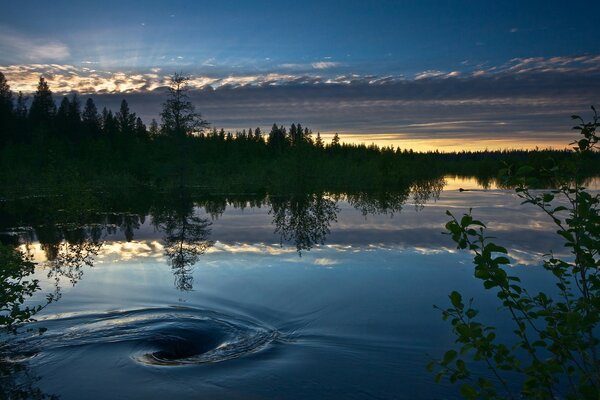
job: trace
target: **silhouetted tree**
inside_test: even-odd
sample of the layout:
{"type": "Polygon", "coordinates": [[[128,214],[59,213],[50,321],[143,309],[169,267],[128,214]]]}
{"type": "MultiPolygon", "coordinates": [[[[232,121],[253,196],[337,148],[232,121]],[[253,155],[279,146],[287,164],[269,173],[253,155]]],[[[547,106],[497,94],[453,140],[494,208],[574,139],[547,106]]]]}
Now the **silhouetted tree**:
{"type": "Polygon", "coordinates": [[[254,137],[255,141],[260,142],[262,141],[262,131],[261,133],[260,127],[257,127],[254,132],[254,137]]]}
{"type": "Polygon", "coordinates": [[[80,104],[78,96],[73,93],[70,97],[64,96],[60,104],[55,117],[55,129],[58,137],[66,138],[72,141],[77,141],[81,139],[81,119],[80,104]]]}
{"type": "Polygon", "coordinates": [[[140,117],[139,116],[136,120],[135,125],[135,136],[141,139],[147,139],[148,137],[148,133],[147,129],[145,125],[140,117]]]}
{"type": "Polygon", "coordinates": [[[43,77],[40,77],[36,92],[34,95],[29,112],[29,118],[32,128],[39,134],[43,136],[46,135],[51,128],[56,112],[56,106],[53,99],[51,91],[46,81],[43,77]]]}
{"type": "Polygon", "coordinates": [[[14,112],[15,129],[14,134],[14,141],[17,142],[29,141],[31,138],[31,133],[29,128],[28,119],[28,112],[27,103],[28,99],[20,90],[17,97],[16,106],[14,112]]]}
{"type": "Polygon", "coordinates": [[[119,130],[118,123],[111,110],[109,110],[104,106],[102,113],[102,130],[105,136],[109,138],[114,138],[117,134],[119,130]]]}
{"type": "Polygon", "coordinates": [[[101,130],[101,119],[96,106],[92,98],[88,98],[85,104],[84,110],[82,114],[82,124],[87,136],[96,138],[99,137],[101,130]]]}
{"type": "Polygon", "coordinates": [[[127,136],[131,135],[135,132],[136,118],[136,113],[131,113],[127,102],[124,98],[121,103],[119,113],[118,111],[116,115],[116,119],[119,131],[122,135],[127,136]]]}
{"type": "Polygon", "coordinates": [[[332,139],[331,146],[334,147],[338,147],[340,144],[340,139],[338,134],[337,131],[332,139]]]}
{"type": "Polygon", "coordinates": [[[274,148],[281,149],[287,144],[285,128],[279,127],[275,124],[273,124],[272,128],[269,134],[268,141],[268,145],[274,148]]]}
{"type": "Polygon", "coordinates": [[[322,149],[324,147],[324,143],[320,135],[320,132],[318,132],[315,141],[315,147],[322,149]]]}
{"type": "Polygon", "coordinates": [[[188,82],[189,78],[177,73],[171,77],[169,92],[169,96],[167,100],[163,105],[163,109],[161,113],[161,131],[163,135],[174,137],[184,137],[203,132],[206,127],[208,127],[208,122],[202,118],[200,113],[195,112],[195,106],[189,101],[188,90],[188,82]]]}
{"type": "Polygon", "coordinates": [[[150,138],[156,138],[160,133],[157,121],[154,119],[152,119],[149,129],[149,134],[150,138]]]}
{"type": "Polygon", "coordinates": [[[55,116],[54,123],[57,134],[57,136],[62,137],[67,137],[68,116],[70,105],[69,98],[65,95],[62,99],[55,116]]]}
{"type": "Polygon", "coordinates": [[[13,94],[9,86],[3,73],[0,72],[0,146],[10,140],[14,128],[13,107],[13,94]]]}

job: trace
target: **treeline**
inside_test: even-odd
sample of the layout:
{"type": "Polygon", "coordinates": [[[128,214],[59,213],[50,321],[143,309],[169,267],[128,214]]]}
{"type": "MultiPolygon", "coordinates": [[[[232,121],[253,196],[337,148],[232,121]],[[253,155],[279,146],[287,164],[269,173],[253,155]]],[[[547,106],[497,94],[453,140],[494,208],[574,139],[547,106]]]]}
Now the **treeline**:
{"type": "MultiPolygon", "coordinates": [[[[367,190],[400,187],[418,178],[431,179],[450,174],[492,179],[504,165],[528,163],[541,168],[550,165],[550,160],[567,163],[572,154],[568,150],[511,151],[443,153],[435,152],[419,153],[404,149],[341,143],[337,133],[331,142],[325,143],[319,134],[300,124],[293,124],[288,128],[274,124],[269,132],[262,132],[260,128],[251,128],[233,133],[210,127],[187,98],[187,78],[174,74],[160,117],[160,123],[153,119],[148,128],[124,100],[117,112],[105,108],[99,112],[91,97],[84,102],[75,94],[63,97],[57,108],[52,92],[44,78],[40,78],[37,90],[30,102],[22,93],[14,94],[0,72],[0,188],[3,192],[33,190],[79,184],[83,187],[148,185],[157,187],[192,186],[224,191],[367,190]]],[[[585,175],[600,175],[599,157],[596,153],[583,167],[585,175]]]]}

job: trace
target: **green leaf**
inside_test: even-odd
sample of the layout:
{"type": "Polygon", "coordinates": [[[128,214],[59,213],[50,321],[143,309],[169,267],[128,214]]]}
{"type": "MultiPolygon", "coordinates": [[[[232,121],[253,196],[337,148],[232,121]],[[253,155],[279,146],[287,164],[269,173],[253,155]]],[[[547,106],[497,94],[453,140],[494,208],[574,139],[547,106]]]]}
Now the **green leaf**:
{"type": "Polygon", "coordinates": [[[457,291],[453,291],[449,296],[450,299],[453,306],[457,308],[461,309],[464,307],[462,303],[462,296],[457,291]]]}
{"type": "Polygon", "coordinates": [[[494,259],[495,262],[499,264],[510,264],[510,260],[506,257],[502,256],[494,259]]]}
{"type": "Polygon", "coordinates": [[[444,355],[443,359],[443,363],[447,365],[448,364],[452,362],[457,356],[457,351],[453,350],[448,350],[444,355]]]}
{"type": "Polygon", "coordinates": [[[476,399],[478,395],[478,392],[471,386],[467,384],[463,384],[460,389],[460,393],[464,398],[469,400],[474,399],[476,399]]]}

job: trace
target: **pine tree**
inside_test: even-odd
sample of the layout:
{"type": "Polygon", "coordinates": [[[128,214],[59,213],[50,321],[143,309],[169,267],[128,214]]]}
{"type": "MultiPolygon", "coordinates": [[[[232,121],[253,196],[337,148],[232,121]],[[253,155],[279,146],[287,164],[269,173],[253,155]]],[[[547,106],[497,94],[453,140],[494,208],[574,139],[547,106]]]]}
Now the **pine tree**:
{"type": "Polygon", "coordinates": [[[160,131],[156,119],[152,119],[149,129],[149,135],[152,140],[160,135],[160,131]]]}
{"type": "Polygon", "coordinates": [[[116,115],[116,119],[119,131],[123,136],[128,136],[134,134],[135,130],[136,122],[136,113],[131,113],[127,102],[124,98],[121,103],[119,112],[116,115]]]}
{"type": "Polygon", "coordinates": [[[55,116],[54,121],[54,126],[58,137],[63,137],[63,138],[68,136],[68,125],[69,115],[68,117],[70,106],[70,102],[67,96],[64,96],[62,99],[55,116]]]}
{"type": "Polygon", "coordinates": [[[255,141],[260,142],[262,141],[262,131],[261,133],[260,127],[257,127],[254,132],[254,137],[255,141]]]}
{"type": "Polygon", "coordinates": [[[145,125],[140,117],[137,117],[135,124],[135,136],[143,140],[148,139],[149,135],[147,129],[145,125]]]}
{"type": "Polygon", "coordinates": [[[81,114],[81,103],[79,98],[77,94],[73,93],[70,98],[69,106],[68,111],[68,122],[67,133],[70,139],[78,141],[82,139],[81,114]]]}
{"type": "Polygon", "coordinates": [[[169,96],[167,100],[163,105],[163,110],[161,113],[161,131],[166,135],[172,137],[184,137],[203,132],[206,127],[208,127],[208,122],[202,118],[200,113],[195,112],[195,107],[189,100],[187,83],[189,78],[177,73],[171,77],[171,81],[169,89],[169,96]]]}
{"type": "Polygon", "coordinates": [[[104,106],[102,113],[102,130],[105,136],[112,138],[116,136],[119,130],[118,124],[111,110],[109,110],[104,106]]]}
{"type": "Polygon", "coordinates": [[[46,81],[43,77],[40,77],[36,92],[34,95],[29,112],[29,118],[32,128],[43,135],[51,128],[56,112],[56,106],[53,99],[51,91],[46,81]]]}
{"type": "Polygon", "coordinates": [[[331,145],[332,147],[336,147],[340,146],[340,139],[338,133],[336,132],[332,140],[331,145]]]}
{"type": "Polygon", "coordinates": [[[13,103],[13,94],[9,86],[3,73],[0,72],[0,146],[10,140],[14,126],[13,103]]]}
{"type": "Polygon", "coordinates": [[[101,131],[101,119],[96,106],[92,98],[88,98],[85,104],[83,113],[82,114],[82,124],[87,136],[95,138],[99,136],[101,131]]]}
{"type": "Polygon", "coordinates": [[[18,142],[29,142],[32,138],[31,131],[28,125],[28,112],[27,103],[28,99],[20,90],[17,97],[16,107],[14,111],[15,121],[15,135],[14,140],[18,142]]]}
{"type": "Polygon", "coordinates": [[[318,132],[316,138],[315,142],[315,146],[320,149],[322,149],[324,147],[324,143],[321,137],[320,132],[318,132]]]}

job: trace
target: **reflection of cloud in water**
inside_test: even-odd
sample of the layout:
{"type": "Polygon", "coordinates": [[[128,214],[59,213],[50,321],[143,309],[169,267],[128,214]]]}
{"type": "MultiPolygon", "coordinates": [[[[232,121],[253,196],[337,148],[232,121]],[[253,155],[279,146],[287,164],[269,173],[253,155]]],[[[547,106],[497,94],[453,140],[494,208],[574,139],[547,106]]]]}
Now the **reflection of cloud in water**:
{"type": "MultiPolygon", "coordinates": [[[[413,246],[406,244],[372,243],[365,245],[330,244],[315,247],[309,252],[302,255],[304,261],[317,266],[329,267],[346,265],[349,257],[360,257],[360,253],[387,252],[409,253],[423,255],[456,254],[459,250],[447,245],[435,245],[430,247],[422,245],[413,246]]],[[[218,241],[202,256],[199,266],[204,264],[214,267],[219,267],[223,261],[230,257],[234,259],[245,257],[251,264],[253,259],[264,258],[271,259],[269,266],[278,265],[272,261],[288,264],[302,261],[297,255],[296,247],[292,245],[278,245],[263,243],[226,243],[218,241]]],[[[99,252],[94,264],[98,266],[110,264],[138,263],[151,262],[165,263],[164,247],[159,241],[134,241],[132,242],[106,242],[99,252]]],[[[540,265],[544,253],[520,249],[509,249],[509,256],[515,266],[520,265],[540,265]]],[[[29,252],[37,262],[46,262],[44,251],[38,242],[26,246],[29,252]]],[[[447,242],[447,237],[438,235],[447,242]]],[[[252,267],[261,266],[258,263],[252,267]]]]}
{"type": "Polygon", "coordinates": [[[326,258],[322,257],[324,258],[317,258],[314,260],[314,264],[316,265],[325,266],[329,266],[337,264],[341,263],[339,262],[341,261],[330,258],[326,258]]]}
{"type": "Polygon", "coordinates": [[[296,249],[290,246],[271,245],[260,243],[253,244],[247,243],[223,243],[217,240],[212,248],[208,249],[207,254],[222,253],[249,253],[271,255],[275,255],[273,256],[284,254],[295,253],[296,249]]]}

